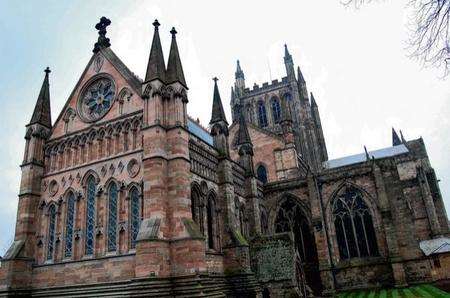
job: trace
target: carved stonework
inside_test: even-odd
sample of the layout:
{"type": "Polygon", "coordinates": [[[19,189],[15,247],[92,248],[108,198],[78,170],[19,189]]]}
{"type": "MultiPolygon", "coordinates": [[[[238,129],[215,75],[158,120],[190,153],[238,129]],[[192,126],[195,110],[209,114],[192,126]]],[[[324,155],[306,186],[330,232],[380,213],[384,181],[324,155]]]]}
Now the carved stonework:
{"type": "Polygon", "coordinates": [[[100,54],[98,54],[94,61],[94,70],[97,74],[100,71],[103,65],[104,59],[102,55],[100,54]]]}
{"type": "Polygon", "coordinates": [[[133,178],[138,175],[138,174],[140,170],[140,165],[137,161],[136,159],[131,159],[133,160],[130,160],[127,166],[127,170],[130,177],[133,178]]]}
{"type": "Polygon", "coordinates": [[[52,180],[50,183],[48,188],[49,192],[50,195],[53,196],[58,192],[59,186],[56,180],[52,180]]]}

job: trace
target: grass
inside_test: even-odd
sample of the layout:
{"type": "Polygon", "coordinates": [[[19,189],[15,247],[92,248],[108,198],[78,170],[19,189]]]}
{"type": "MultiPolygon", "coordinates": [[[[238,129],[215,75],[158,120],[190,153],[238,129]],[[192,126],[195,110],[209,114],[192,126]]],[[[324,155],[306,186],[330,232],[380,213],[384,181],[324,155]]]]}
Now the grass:
{"type": "Polygon", "coordinates": [[[344,292],[337,295],[338,298],[450,298],[450,293],[448,293],[428,284],[424,284],[406,288],[394,289],[388,289],[366,290],[344,292]]]}

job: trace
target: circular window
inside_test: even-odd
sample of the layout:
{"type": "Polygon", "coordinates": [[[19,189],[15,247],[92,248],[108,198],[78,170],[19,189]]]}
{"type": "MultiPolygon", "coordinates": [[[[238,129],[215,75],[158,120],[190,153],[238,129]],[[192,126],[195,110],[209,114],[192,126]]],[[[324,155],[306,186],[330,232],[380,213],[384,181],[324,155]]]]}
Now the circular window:
{"type": "Polygon", "coordinates": [[[112,105],[115,98],[115,85],[112,79],[106,77],[102,77],[95,80],[88,85],[83,91],[79,99],[78,103],[78,107],[80,114],[85,121],[95,121],[101,118],[108,112],[112,105]]]}

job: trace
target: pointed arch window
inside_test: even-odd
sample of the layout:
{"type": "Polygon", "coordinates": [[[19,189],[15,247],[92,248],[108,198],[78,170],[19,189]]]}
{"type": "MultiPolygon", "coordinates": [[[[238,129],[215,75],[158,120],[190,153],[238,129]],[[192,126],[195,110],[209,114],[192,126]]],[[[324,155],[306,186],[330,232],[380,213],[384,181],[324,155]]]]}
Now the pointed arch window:
{"type": "Polygon", "coordinates": [[[257,168],[257,176],[258,180],[265,184],[268,182],[267,174],[267,170],[266,169],[263,165],[259,165],[257,168]]]}
{"type": "Polygon", "coordinates": [[[273,117],[274,123],[279,123],[281,119],[281,112],[280,103],[278,99],[279,98],[273,97],[271,100],[272,113],[273,117]]]}
{"type": "Polygon", "coordinates": [[[111,183],[108,192],[108,229],[108,251],[116,251],[117,247],[117,213],[118,209],[117,206],[118,196],[118,192],[116,183],[111,183]]]}
{"type": "Polygon", "coordinates": [[[75,199],[74,195],[71,191],[67,198],[67,204],[66,223],[65,244],[64,255],[67,259],[68,258],[72,257],[73,245],[73,237],[74,223],[75,203],[75,199]]]}
{"type": "Polygon", "coordinates": [[[247,122],[252,123],[253,123],[253,109],[251,105],[249,104],[247,104],[246,107],[246,118],[247,122]]]}
{"type": "Polygon", "coordinates": [[[191,192],[191,206],[192,218],[194,222],[198,225],[200,230],[203,235],[205,234],[204,225],[204,210],[203,212],[204,206],[199,191],[197,188],[193,188],[191,192]]]}
{"type": "Polygon", "coordinates": [[[215,248],[215,222],[216,218],[215,213],[215,203],[214,199],[212,195],[211,194],[208,198],[206,209],[207,219],[207,228],[208,244],[208,248],[213,249],[215,248]]]}
{"type": "Polygon", "coordinates": [[[56,214],[57,214],[55,205],[51,205],[49,208],[48,213],[49,218],[48,231],[48,235],[47,256],[47,260],[52,260],[53,258],[54,249],[55,245],[56,227],[56,214]]]}
{"type": "Polygon", "coordinates": [[[234,118],[236,122],[238,122],[240,117],[241,109],[239,104],[236,104],[234,107],[234,118]]]}
{"type": "Polygon", "coordinates": [[[268,125],[267,118],[266,110],[265,105],[263,101],[259,101],[258,104],[258,118],[259,126],[261,127],[265,127],[268,125]]]}
{"type": "Polygon", "coordinates": [[[369,209],[363,199],[362,193],[354,187],[348,187],[341,196],[336,197],[333,203],[333,217],[336,233],[336,238],[338,245],[341,260],[359,257],[378,256],[378,250],[375,231],[371,214],[369,209]]]}
{"type": "Polygon", "coordinates": [[[94,252],[94,238],[95,216],[95,195],[96,191],[95,178],[92,176],[90,176],[87,181],[86,192],[86,230],[85,249],[86,255],[92,255],[94,252]]]}
{"type": "Polygon", "coordinates": [[[138,189],[134,186],[130,191],[130,206],[131,204],[130,213],[130,217],[131,239],[131,248],[135,248],[136,246],[136,241],[139,230],[140,222],[140,197],[138,189]]]}

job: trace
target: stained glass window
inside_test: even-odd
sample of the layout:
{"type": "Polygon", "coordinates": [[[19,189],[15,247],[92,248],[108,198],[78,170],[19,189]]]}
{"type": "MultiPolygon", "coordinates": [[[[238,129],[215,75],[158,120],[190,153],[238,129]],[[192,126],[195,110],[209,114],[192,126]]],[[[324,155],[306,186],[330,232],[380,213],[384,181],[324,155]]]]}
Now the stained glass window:
{"type": "Polygon", "coordinates": [[[48,239],[47,254],[47,260],[52,260],[53,256],[55,242],[56,218],[56,209],[55,205],[51,205],[49,208],[48,216],[49,216],[48,239]]]}
{"type": "Polygon", "coordinates": [[[65,245],[65,251],[64,256],[69,259],[72,255],[73,239],[74,217],[75,205],[75,200],[74,195],[71,191],[67,199],[67,205],[66,224],[65,245]]]}
{"type": "Polygon", "coordinates": [[[338,245],[340,256],[342,260],[358,257],[378,256],[378,249],[376,240],[376,236],[371,215],[369,210],[363,199],[360,191],[353,187],[348,187],[343,194],[335,199],[333,206],[333,214],[336,233],[336,238],[338,245]]]}
{"type": "Polygon", "coordinates": [[[266,109],[263,101],[259,101],[258,104],[258,116],[259,126],[261,127],[265,127],[268,125],[267,120],[266,109]]]}
{"type": "Polygon", "coordinates": [[[139,193],[137,189],[138,188],[133,187],[130,192],[131,208],[131,215],[130,219],[131,231],[131,247],[135,249],[136,243],[136,241],[139,230],[140,222],[140,206],[139,193]]]}
{"type": "Polygon", "coordinates": [[[93,175],[87,179],[87,194],[86,199],[87,197],[86,208],[86,229],[85,250],[87,255],[92,255],[94,252],[94,238],[95,216],[95,196],[96,188],[95,181],[93,175]]]}
{"type": "Polygon", "coordinates": [[[266,168],[262,165],[259,165],[257,169],[257,175],[258,181],[259,179],[262,183],[266,184],[268,180],[267,177],[267,172],[266,168]]]}
{"type": "Polygon", "coordinates": [[[115,251],[117,247],[117,199],[118,195],[116,183],[112,183],[109,188],[109,200],[108,211],[109,209],[108,216],[108,251],[115,251]]]}
{"type": "Polygon", "coordinates": [[[279,123],[281,119],[281,115],[280,104],[278,99],[274,97],[271,101],[272,111],[273,118],[275,123],[279,123]]]}

